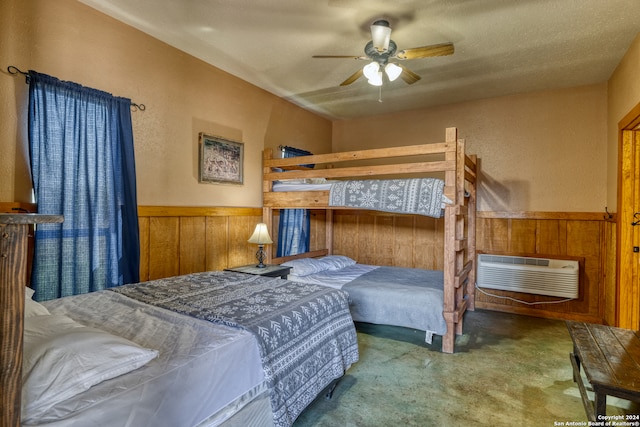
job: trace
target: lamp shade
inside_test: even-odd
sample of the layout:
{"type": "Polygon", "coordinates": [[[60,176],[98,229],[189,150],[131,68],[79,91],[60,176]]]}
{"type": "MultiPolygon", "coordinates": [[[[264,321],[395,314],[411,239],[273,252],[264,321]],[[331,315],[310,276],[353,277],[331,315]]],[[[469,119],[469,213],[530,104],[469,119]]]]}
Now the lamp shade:
{"type": "Polygon", "coordinates": [[[368,83],[374,86],[382,86],[383,82],[382,76],[382,72],[380,71],[378,72],[370,78],[368,79],[368,83]]]}
{"type": "Polygon", "coordinates": [[[273,242],[268,232],[267,225],[264,223],[258,223],[252,235],[248,240],[249,243],[257,244],[261,245],[266,244],[272,244],[273,242]]]}
{"type": "Polygon", "coordinates": [[[393,81],[399,77],[402,72],[402,68],[396,64],[392,63],[388,63],[385,67],[385,71],[390,81],[393,81]]]}
{"type": "Polygon", "coordinates": [[[363,67],[363,72],[364,76],[368,79],[376,78],[378,74],[380,67],[379,63],[374,61],[371,62],[363,67]]]}
{"type": "Polygon", "coordinates": [[[371,30],[373,46],[380,52],[384,52],[388,50],[390,39],[391,29],[388,21],[384,20],[377,20],[371,25],[370,30],[371,30]]]}

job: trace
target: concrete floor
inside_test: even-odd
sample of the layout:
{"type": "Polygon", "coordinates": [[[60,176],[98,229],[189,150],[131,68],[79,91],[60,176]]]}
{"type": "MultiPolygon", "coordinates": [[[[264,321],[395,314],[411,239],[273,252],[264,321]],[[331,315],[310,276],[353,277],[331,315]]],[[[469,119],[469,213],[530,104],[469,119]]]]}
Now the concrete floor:
{"type": "MultiPolygon", "coordinates": [[[[318,398],[295,422],[294,427],[409,426],[457,426],[531,426],[588,425],[578,389],[573,381],[569,355],[572,350],[572,344],[564,321],[552,320],[478,310],[466,314],[463,336],[457,337],[455,354],[442,354],[439,336],[431,345],[424,344],[424,332],[398,327],[364,324],[357,324],[361,360],[352,367],[338,385],[332,399],[318,398]]],[[[640,414],[640,405],[609,397],[607,414],[640,414]]]]}

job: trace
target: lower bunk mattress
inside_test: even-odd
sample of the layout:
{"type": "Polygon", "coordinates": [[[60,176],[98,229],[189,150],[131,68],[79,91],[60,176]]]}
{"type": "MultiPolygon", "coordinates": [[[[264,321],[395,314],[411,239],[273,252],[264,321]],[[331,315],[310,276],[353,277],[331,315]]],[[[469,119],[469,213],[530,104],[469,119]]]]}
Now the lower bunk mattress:
{"type": "Polygon", "coordinates": [[[443,316],[444,304],[444,277],[442,271],[395,267],[377,266],[358,264],[346,256],[329,256],[317,259],[308,258],[289,261],[282,264],[292,268],[289,280],[305,283],[316,284],[344,290],[349,294],[352,317],[356,321],[405,327],[426,331],[425,342],[431,343],[433,335],[445,335],[447,331],[446,321],[443,316]]]}
{"type": "Polygon", "coordinates": [[[358,359],[357,340],[345,295],[315,290],[293,282],[229,272],[208,272],[119,287],[116,292],[108,290],[43,302],[52,316],[64,315],[83,325],[125,338],[142,347],[157,350],[158,356],[140,368],[92,386],[87,390],[37,413],[23,413],[23,426],[36,426],[216,426],[221,425],[288,426],[328,383],[344,374],[345,370],[358,359]],[[242,306],[246,317],[244,324],[234,326],[233,305],[242,306]],[[263,321],[277,326],[259,333],[263,321]],[[306,352],[309,357],[296,361],[291,352],[298,354],[306,352]],[[304,323],[302,318],[322,317],[323,321],[304,323]],[[324,342],[319,348],[311,349],[311,341],[324,342]],[[301,377],[304,388],[290,379],[301,377]],[[292,340],[276,338],[278,331],[292,340]],[[265,354],[265,347],[274,347],[265,354]],[[290,356],[283,360],[279,355],[290,356]]]}

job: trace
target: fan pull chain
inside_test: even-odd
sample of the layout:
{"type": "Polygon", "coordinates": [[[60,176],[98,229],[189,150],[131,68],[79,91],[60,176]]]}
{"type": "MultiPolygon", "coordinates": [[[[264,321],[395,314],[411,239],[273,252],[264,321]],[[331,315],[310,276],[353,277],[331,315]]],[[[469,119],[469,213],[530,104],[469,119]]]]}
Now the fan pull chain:
{"type": "Polygon", "coordinates": [[[381,95],[382,89],[382,85],[380,85],[379,88],[379,95],[378,102],[382,103],[383,102],[382,99],[382,93],[381,95]]]}

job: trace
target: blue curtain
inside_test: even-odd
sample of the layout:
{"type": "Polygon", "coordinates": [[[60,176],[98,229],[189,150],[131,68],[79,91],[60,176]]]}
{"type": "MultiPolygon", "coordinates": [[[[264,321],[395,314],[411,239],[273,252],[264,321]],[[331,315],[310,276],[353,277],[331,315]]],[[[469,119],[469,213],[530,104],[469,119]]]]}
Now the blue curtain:
{"type": "Polygon", "coordinates": [[[130,100],[30,71],[29,76],[29,139],[33,185],[39,213],[64,215],[63,224],[38,224],[35,234],[35,251],[32,275],[32,285],[37,301],[94,291],[139,281],[140,254],[134,155],[130,100]]]}
{"type": "MultiPolygon", "coordinates": [[[[277,257],[299,254],[309,251],[310,243],[310,218],[309,211],[305,209],[284,209],[280,211],[278,240],[277,251],[277,257]]],[[[295,157],[306,155],[310,155],[313,153],[303,150],[286,146],[282,148],[283,158],[295,157]]],[[[303,165],[309,167],[314,167],[314,165],[303,165]]]]}

